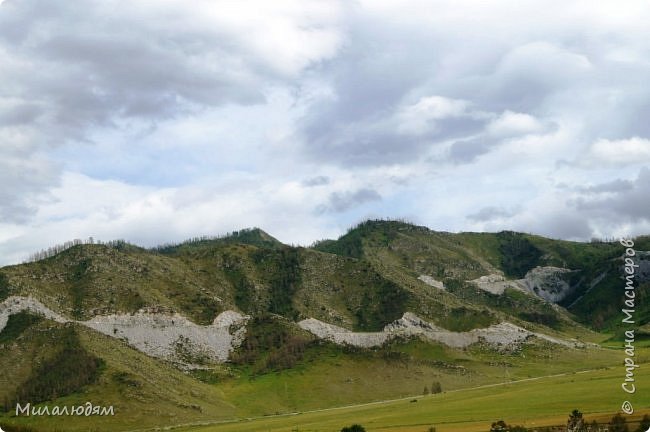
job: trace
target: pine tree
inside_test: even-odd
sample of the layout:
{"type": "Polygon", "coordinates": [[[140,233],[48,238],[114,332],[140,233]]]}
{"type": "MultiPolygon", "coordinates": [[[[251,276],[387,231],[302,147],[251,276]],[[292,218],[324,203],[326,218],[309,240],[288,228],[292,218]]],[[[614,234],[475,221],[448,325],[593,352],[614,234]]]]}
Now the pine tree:
{"type": "Polygon", "coordinates": [[[629,429],[626,423],[626,419],[619,413],[612,418],[612,419],[610,423],[611,426],[609,430],[611,432],[629,432],[629,429]]]}
{"type": "Polygon", "coordinates": [[[640,424],[636,431],[637,432],[646,432],[650,427],[650,417],[647,413],[642,419],[640,424]]]}
{"type": "Polygon", "coordinates": [[[569,416],[567,423],[567,432],[586,432],[586,428],[584,424],[583,414],[578,410],[574,409],[569,416]]]}

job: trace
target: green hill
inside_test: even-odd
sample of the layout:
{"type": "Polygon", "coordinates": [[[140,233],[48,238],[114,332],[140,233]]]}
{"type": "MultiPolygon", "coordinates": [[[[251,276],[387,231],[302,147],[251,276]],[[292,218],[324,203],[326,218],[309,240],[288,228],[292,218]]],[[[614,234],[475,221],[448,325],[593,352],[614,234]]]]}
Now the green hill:
{"type": "MultiPolygon", "coordinates": [[[[120,242],[105,244],[75,244],[39,261],[0,268],[0,397],[6,411],[0,424],[23,424],[38,430],[127,430],[301,411],[415,395],[440,388],[444,391],[620,364],[621,352],[604,346],[620,336],[620,310],[623,298],[622,247],[614,242],[575,243],[520,233],[444,233],[398,221],[366,221],[338,239],[321,241],[308,248],[284,245],[260,229],[243,230],[221,237],[192,239],[182,243],[147,249],[120,242]],[[100,419],[13,418],[12,407],[19,401],[52,405],[97,404],[113,405],[120,415],[100,419]],[[204,344],[234,344],[225,363],[212,356],[204,344]],[[170,349],[165,335],[179,333],[170,349]],[[351,344],[334,343],[337,337],[358,342],[351,344]],[[330,332],[328,338],[318,337],[318,331],[330,332]]],[[[637,325],[644,326],[650,321],[649,286],[643,272],[638,281],[637,325]]],[[[638,251],[650,250],[650,237],[636,239],[638,251]]],[[[639,344],[647,344],[641,332],[639,344]]]]}

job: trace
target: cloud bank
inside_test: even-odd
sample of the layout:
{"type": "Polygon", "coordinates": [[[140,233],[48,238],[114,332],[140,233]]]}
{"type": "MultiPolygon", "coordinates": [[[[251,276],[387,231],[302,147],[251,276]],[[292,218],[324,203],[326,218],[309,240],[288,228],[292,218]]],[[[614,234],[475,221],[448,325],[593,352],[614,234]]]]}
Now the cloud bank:
{"type": "Polygon", "coordinates": [[[366,217],[402,217],[435,229],[451,231],[513,229],[574,240],[650,233],[650,209],[647,204],[650,181],[650,31],[648,2],[630,1],[624,9],[614,2],[552,2],[364,1],[211,2],[206,0],[145,2],[89,1],[77,4],[36,0],[5,0],[0,8],[0,263],[17,263],[35,250],[74,238],[125,239],[148,246],[202,234],[216,234],[248,226],[259,226],[287,242],[303,244],[342,233],[346,227],[366,217]]]}

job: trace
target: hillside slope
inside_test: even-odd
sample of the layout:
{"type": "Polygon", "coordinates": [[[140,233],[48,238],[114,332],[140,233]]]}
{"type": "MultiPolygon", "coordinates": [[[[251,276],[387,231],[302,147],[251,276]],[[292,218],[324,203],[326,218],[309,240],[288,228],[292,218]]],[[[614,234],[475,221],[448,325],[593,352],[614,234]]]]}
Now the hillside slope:
{"type": "MultiPolygon", "coordinates": [[[[115,405],[123,415],[109,420],[97,430],[129,430],[141,425],[166,425],[319,408],[416,394],[436,388],[453,389],[620,363],[620,353],[597,346],[617,330],[622,296],[622,247],[615,243],[574,243],[517,233],[443,233],[396,221],[367,221],[338,239],[319,242],[309,248],[288,246],[259,229],[243,230],[224,237],[195,239],[179,244],[146,249],[124,243],[75,245],[46,259],[0,269],[0,398],[6,409],[23,400],[39,403],[73,404],[88,401],[115,405]],[[63,366],[67,357],[76,359],[72,369],[63,366]]],[[[643,326],[649,322],[647,273],[639,272],[637,324],[643,326]]],[[[5,419],[51,431],[58,423],[41,419],[11,419],[7,413],[5,419]]],[[[649,238],[638,238],[638,251],[650,249],[649,238]]],[[[92,422],[77,421],[69,430],[85,430],[92,422]]]]}

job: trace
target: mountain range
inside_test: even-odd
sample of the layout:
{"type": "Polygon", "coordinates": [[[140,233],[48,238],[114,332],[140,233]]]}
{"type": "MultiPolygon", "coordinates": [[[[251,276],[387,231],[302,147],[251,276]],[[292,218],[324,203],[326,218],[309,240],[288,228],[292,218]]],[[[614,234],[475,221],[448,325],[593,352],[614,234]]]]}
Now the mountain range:
{"type": "MultiPolygon", "coordinates": [[[[125,430],[293,412],[454,389],[613,365],[620,361],[620,354],[609,347],[622,339],[621,312],[624,299],[623,246],[614,241],[573,242],[508,231],[496,233],[445,233],[401,221],[375,220],[360,223],[338,239],[319,241],[309,247],[287,246],[260,229],[246,229],[220,237],[204,237],[148,249],[120,241],[106,244],[76,242],[32,262],[0,268],[0,397],[6,412],[0,419],[4,428],[21,425],[37,430],[125,430]],[[15,404],[80,404],[86,402],[115,406],[117,414],[98,423],[84,417],[62,426],[64,419],[14,416],[15,404]]],[[[650,333],[650,256],[650,236],[635,238],[637,273],[635,328],[639,339],[650,333]]]]}

